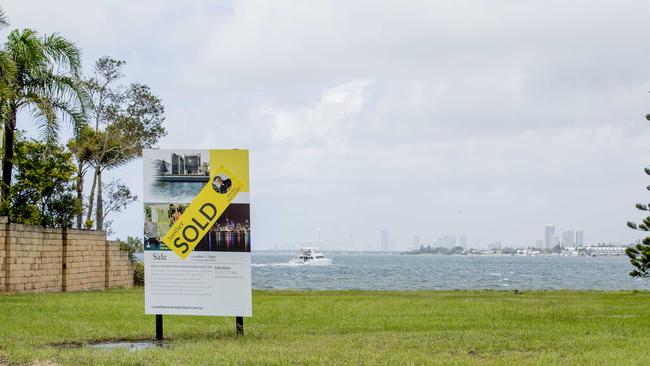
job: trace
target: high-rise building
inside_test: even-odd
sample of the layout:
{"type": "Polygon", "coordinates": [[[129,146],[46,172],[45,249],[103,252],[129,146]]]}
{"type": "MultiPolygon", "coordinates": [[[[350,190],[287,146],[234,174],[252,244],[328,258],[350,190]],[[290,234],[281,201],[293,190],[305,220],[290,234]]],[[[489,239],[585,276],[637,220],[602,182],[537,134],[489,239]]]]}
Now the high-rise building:
{"type": "Polygon", "coordinates": [[[413,236],[413,247],[415,248],[419,248],[420,246],[419,237],[420,236],[417,235],[413,236]]]}
{"type": "Polygon", "coordinates": [[[384,251],[388,251],[390,250],[389,243],[389,234],[387,230],[382,230],[381,233],[381,250],[384,251]]]}
{"type": "Polygon", "coordinates": [[[175,175],[184,174],[185,174],[185,165],[184,158],[181,156],[173,153],[171,161],[172,161],[171,166],[172,170],[171,174],[175,175]]]}
{"type": "Polygon", "coordinates": [[[462,235],[459,237],[458,245],[463,248],[466,249],[468,249],[467,246],[468,241],[466,236],[462,235]]]}
{"type": "Polygon", "coordinates": [[[562,245],[565,247],[571,247],[575,245],[575,235],[573,230],[568,230],[563,232],[562,241],[562,245]]]}
{"type": "Polygon", "coordinates": [[[550,225],[546,225],[545,227],[544,246],[545,249],[549,249],[553,247],[554,246],[552,241],[555,234],[555,227],[550,225]]]}
{"type": "Polygon", "coordinates": [[[577,230],[575,234],[575,245],[578,246],[583,246],[584,244],[584,235],[583,230],[577,230]]]}
{"type": "Polygon", "coordinates": [[[184,156],[185,166],[185,174],[198,174],[201,166],[201,155],[199,154],[193,154],[191,155],[186,155],[184,156]]]}

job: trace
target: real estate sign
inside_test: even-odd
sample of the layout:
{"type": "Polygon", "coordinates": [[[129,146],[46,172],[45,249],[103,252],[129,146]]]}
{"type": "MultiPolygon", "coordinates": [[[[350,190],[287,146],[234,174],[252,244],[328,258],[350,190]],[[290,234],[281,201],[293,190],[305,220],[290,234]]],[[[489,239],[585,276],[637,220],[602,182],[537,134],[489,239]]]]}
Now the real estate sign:
{"type": "Polygon", "coordinates": [[[251,245],[248,150],[162,150],[144,150],[144,218],[145,314],[156,314],[246,316],[252,316],[252,302],[250,256],[251,245]]]}

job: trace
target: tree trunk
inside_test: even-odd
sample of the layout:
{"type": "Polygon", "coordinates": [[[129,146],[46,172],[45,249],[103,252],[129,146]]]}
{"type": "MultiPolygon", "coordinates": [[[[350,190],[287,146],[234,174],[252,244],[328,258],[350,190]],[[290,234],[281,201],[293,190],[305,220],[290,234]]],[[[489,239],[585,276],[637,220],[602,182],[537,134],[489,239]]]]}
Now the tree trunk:
{"type": "Polygon", "coordinates": [[[103,230],[103,217],[104,211],[103,206],[102,185],[102,181],[101,170],[98,170],[97,177],[97,191],[96,226],[96,230],[103,230]]]}
{"type": "MultiPolygon", "coordinates": [[[[84,181],[83,170],[83,162],[80,161],[78,165],[77,180],[77,185],[76,189],[77,193],[77,199],[80,204],[83,202],[83,185],[84,181]]],[[[83,229],[83,212],[79,211],[78,215],[77,213],[76,225],[78,229],[83,229]]]]}
{"type": "Polygon", "coordinates": [[[2,187],[1,194],[3,200],[8,198],[11,185],[13,165],[14,149],[14,138],[16,123],[16,108],[11,106],[10,115],[10,119],[5,126],[5,132],[4,157],[2,163],[2,179],[3,183],[2,187]]]}
{"type": "Polygon", "coordinates": [[[86,222],[91,222],[94,212],[93,208],[94,206],[95,192],[97,181],[97,173],[99,170],[99,165],[98,168],[97,166],[93,175],[93,182],[91,188],[90,194],[88,200],[88,205],[87,218],[86,222]]]}

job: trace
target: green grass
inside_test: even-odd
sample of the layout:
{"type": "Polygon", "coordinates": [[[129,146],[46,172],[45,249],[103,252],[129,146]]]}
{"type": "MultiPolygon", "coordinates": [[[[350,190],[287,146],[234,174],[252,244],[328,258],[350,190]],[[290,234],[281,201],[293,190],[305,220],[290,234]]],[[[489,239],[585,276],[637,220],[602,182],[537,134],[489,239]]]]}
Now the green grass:
{"type": "Polygon", "coordinates": [[[0,363],[21,364],[114,365],[119,364],[168,365],[281,364],[438,364],[559,365],[576,364],[593,365],[630,364],[647,365],[650,360],[650,292],[579,292],[565,291],[512,293],[489,291],[364,292],[360,291],[310,292],[254,291],[254,317],[245,320],[246,336],[240,339],[234,333],[234,318],[165,316],[165,331],[169,347],[136,351],[90,349],[86,347],[56,347],[64,343],[86,344],[103,340],[121,339],[136,340],[153,339],[155,317],[143,315],[143,290],[136,289],[92,292],[0,296],[0,363]]]}

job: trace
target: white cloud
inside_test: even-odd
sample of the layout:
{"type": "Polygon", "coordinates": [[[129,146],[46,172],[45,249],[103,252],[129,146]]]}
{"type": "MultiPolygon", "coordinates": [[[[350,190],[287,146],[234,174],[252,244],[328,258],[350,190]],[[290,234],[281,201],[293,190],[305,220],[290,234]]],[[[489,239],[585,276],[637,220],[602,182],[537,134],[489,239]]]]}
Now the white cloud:
{"type": "Polygon", "coordinates": [[[346,136],[346,125],[353,122],[352,120],[356,117],[363,107],[365,99],[363,92],[370,82],[366,81],[357,81],[344,84],[324,91],[318,103],[313,107],[303,107],[295,110],[267,105],[260,107],[261,117],[268,117],[271,123],[271,137],[274,142],[288,142],[298,145],[302,145],[308,142],[312,144],[325,144],[330,145],[334,142],[340,143],[346,136]]]}

